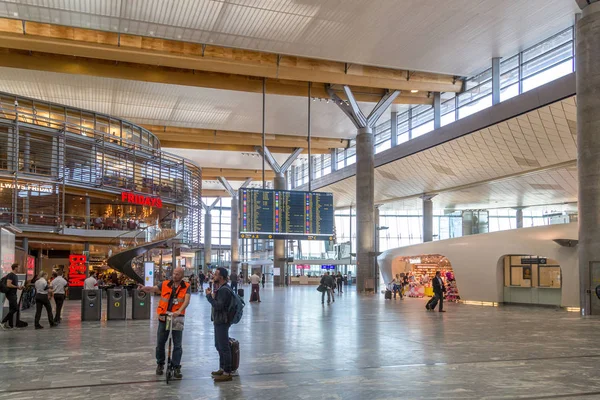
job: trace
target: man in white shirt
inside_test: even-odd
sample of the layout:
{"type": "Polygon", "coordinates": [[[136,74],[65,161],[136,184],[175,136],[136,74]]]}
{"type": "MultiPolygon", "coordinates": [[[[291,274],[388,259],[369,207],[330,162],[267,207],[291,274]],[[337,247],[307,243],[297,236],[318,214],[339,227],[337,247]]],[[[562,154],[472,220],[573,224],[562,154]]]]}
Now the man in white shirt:
{"type": "Polygon", "coordinates": [[[98,288],[98,284],[95,278],[95,271],[91,271],[88,278],[84,280],[84,290],[93,290],[98,288]]]}
{"type": "Polygon", "coordinates": [[[50,285],[54,294],[53,296],[55,300],[56,306],[56,310],[54,318],[55,325],[61,323],[61,313],[65,298],[65,288],[68,284],[66,280],[62,277],[63,273],[60,269],[57,273],[57,277],[53,279],[50,285]]]}
{"type": "Polygon", "coordinates": [[[251,293],[250,302],[256,301],[261,303],[259,291],[260,285],[260,279],[259,275],[255,272],[250,278],[251,283],[252,287],[251,293]]]}

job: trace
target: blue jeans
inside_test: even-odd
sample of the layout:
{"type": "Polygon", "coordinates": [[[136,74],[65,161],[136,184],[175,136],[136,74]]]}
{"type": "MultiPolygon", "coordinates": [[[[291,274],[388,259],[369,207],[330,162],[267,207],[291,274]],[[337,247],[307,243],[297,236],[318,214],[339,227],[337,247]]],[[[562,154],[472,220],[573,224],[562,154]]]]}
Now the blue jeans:
{"type": "Polygon", "coordinates": [[[237,281],[233,282],[232,280],[231,284],[231,288],[233,292],[237,293],[238,286],[238,282],[237,281]]]}
{"type": "Polygon", "coordinates": [[[223,371],[227,373],[231,373],[232,365],[232,357],[231,350],[229,342],[229,332],[230,324],[214,324],[215,346],[219,354],[219,366],[223,371]]]}
{"type": "MultiPolygon", "coordinates": [[[[164,365],[166,360],[165,349],[165,345],[168,340],[169,332],[166,328],[166,322],[159,321],[159,324],[157,334],[157,339],[156,354],[157,364],[164,365]]],[[[178,331],[172,330],[172,338],[174,347],[172,353],[171,363],[176,368],[181,366],[182,350],[182,339],[183,331],[178,331]]]]}

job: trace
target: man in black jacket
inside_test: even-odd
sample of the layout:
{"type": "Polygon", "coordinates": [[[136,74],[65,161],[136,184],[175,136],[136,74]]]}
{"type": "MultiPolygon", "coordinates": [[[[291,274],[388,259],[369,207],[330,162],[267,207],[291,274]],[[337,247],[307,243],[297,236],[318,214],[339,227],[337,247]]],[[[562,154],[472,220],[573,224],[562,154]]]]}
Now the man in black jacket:
{"type": "Polygon", "coordinates": [[[220,364],[220,369],[211,373],[215,382],[232,381],[232,356],[229,341],[229,329],[231,324],[230,320],[229,311],[232,300],[232,289],[227,285],[228,271],[221,267],[216,270],[213,279],[216,290],[213,292],[210,287],[206,289],[206,297],[212,307],[211,318],[214,324],[215,346],[219,354],[220,364]]]}
{"type": "Polygon", "coordinates": [[[2,321],[0,327],[4,330],[13,329],[14,315],[18,313],[18,303],[17,290],[23,290],[23,286],[19,286],[18,278],[16,274],[19,264],[15,263],[11,267],[11,271],[6,277],[6,287],[7,285],[6,298],[9,303],[9,311],[2,321]]]}
{"type": "Polygon", "coordinates": [[[436,275],[432,281],[433,286],[434,296],[426,305],[426,310],[434,311],[436,306],[439,300],[440,307],[439,305],[439,312],[445,312],[443,309],[443,305],[444,293],[446,289],[440,274],[440,271],[436,271],[436,275]]]}

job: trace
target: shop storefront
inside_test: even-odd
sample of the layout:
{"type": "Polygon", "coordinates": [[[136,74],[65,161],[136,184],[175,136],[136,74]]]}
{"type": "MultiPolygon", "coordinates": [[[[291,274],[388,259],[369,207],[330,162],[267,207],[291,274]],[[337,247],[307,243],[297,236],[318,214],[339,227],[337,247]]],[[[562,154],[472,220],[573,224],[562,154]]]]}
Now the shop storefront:
{"type": "Polygon", "coordinates": [[[435,276],[437,271],[441,271],[441,276],[447,289],[446,296],[446,301],[459,301],[460,297],[458,287],[450,261],[444,256],[437,254],[432,254],[428,255],[419,255],[407,257],[397,257],[392,264],[392,276],[397,279],[408,275],[409,286],[404,288],[406,296],[418,298],[433,296],[432,280],[435,276]]]}

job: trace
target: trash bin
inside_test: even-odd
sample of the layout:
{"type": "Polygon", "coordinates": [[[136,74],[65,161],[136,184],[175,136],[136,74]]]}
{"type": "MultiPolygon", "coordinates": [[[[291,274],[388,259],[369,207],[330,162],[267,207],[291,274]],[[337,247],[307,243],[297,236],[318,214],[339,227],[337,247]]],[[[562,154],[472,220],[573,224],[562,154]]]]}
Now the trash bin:
{"type": "Polygon", "coordinates": [[[97,321],[101,320],[102,306],[102,291],[97,289],[92,290],[82,290],[81,309],[81,321],[97,321]]]}
{"type": "Polygon", "coordinates": [[[125,320],[127,317],[127,310],[126,306],[127,300],[127,292],[125,288],[118,288],[114,289],[107,289],[107,320],[125,320]]]}
{"type": "Polygon", "coordinates": [[[131,290],[132,294],[132,319],[150,319],[151,311],[151,297],[148,293],[135,289],[131,290]]]}

